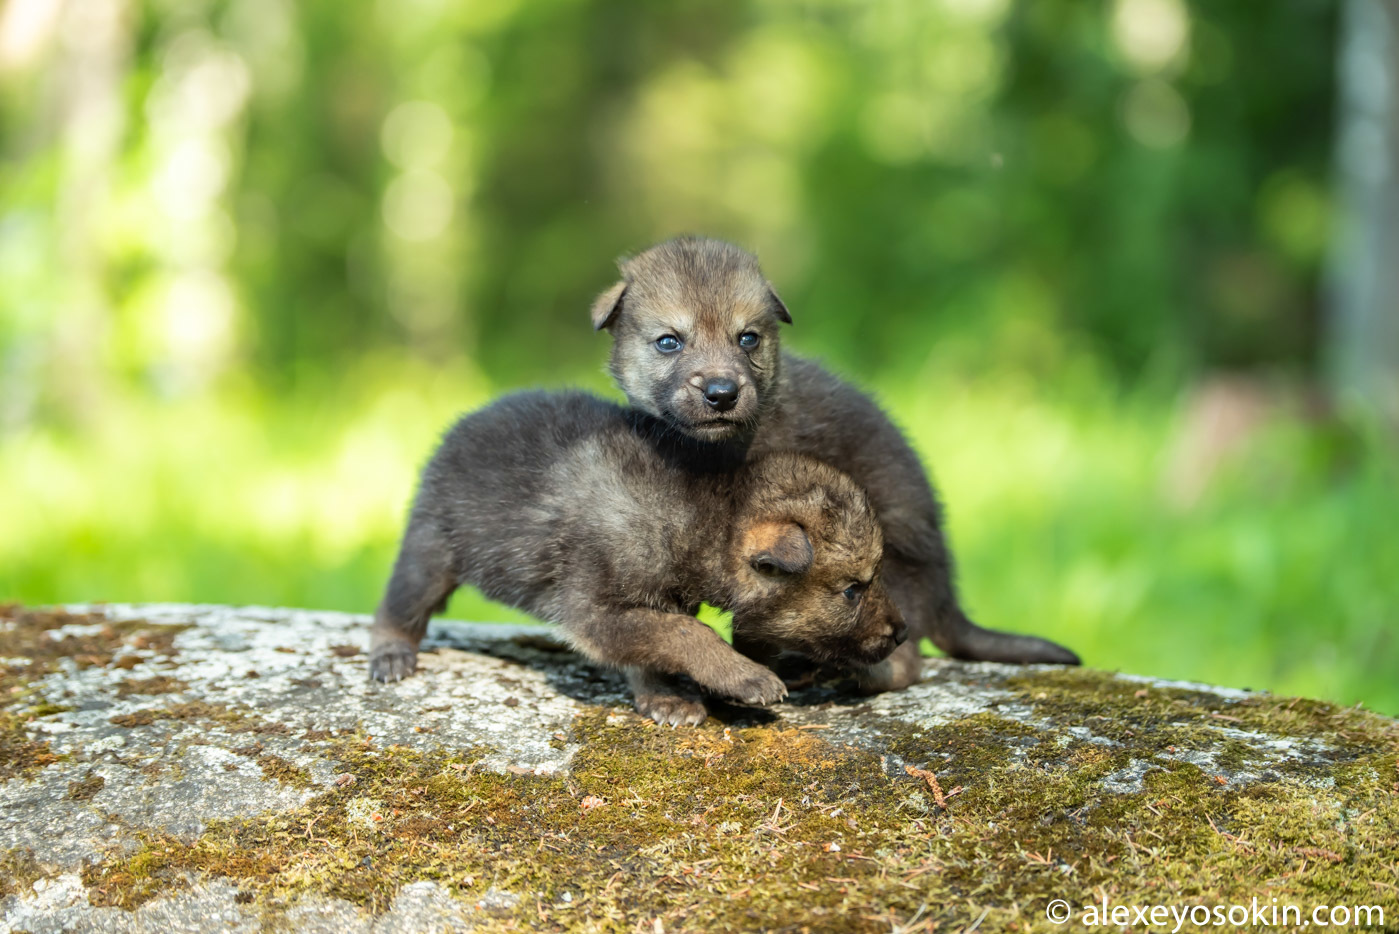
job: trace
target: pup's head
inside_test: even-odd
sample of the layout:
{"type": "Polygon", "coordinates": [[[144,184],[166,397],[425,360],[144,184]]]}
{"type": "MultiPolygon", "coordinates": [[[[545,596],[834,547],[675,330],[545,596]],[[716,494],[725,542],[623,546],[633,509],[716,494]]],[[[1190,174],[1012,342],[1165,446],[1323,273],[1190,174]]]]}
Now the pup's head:
{"type": "Polygon", "coordinates": [[[618,262],[623,278],[601,294],[592,307],[593,328],[610,330],[614,340],[610,364],[612,376],[633,406],[664,420],[685,434],[710,443],[741,438],[753,431],[775,385],[779,363],[778,327],[791,321],[787,310],[763,275],[754,256],[732,245],[714,239],[683,237],[664,242],[618,262]]]}
{"type": "Polygon", "coordinates": [[[908,629],[884,588],[880,573],[884,546],[880,526],[863,490],[841,472],[807,457],[783,454],[766,457],[747,467],[743,506],[739,509],[731,565],[735,588],[734,635],[774,648],[799,653],[814,661],[846,667],[869,665],[884,659],[905,639],[908,629]]]}

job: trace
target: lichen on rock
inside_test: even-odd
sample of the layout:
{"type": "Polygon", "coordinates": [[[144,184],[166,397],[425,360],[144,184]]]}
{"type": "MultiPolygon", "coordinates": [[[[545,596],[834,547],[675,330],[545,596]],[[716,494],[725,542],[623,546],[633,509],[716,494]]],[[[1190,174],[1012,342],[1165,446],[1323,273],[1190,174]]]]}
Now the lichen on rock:
{"type": "Polygon", "coordinates": [[[1372,713],[1311,701],[1083,671],[933,661],[925,681],[905,691],[863,699],[834,684],[804,690],[770,712],[725,708],[698,729],[663,729],[631,713],[621,679],[568,653],[542,628],[435,623],[417,677],[391,686],[365,678],[365,617],[254,608],[87,607],[55,614],[8,609],[0,623],[6,682],[3,784],[0,788],[0,917],[14,929],[156,929],[176,918],[220,919],[188,930],[641,929],[867,931],[906,929],[1051,930],[1046,904],[1247,904],[1252,897],[1284,903],[1378,905],[1391,927],[1399,922],[1399,724],[1372,713]]]}

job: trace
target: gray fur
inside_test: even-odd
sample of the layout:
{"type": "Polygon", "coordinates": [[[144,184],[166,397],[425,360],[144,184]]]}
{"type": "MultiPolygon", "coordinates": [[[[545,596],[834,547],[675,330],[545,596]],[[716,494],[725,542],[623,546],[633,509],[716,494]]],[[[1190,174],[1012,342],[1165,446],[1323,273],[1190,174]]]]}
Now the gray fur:
{"type": "MultiPolygon", "coordinates": [[[[1041,638],[986,630],[972,622],[961,609],[954,590],[952,560],[942,530],[941,511],[919,459],[900,432],[869,396],[810,361],[779,351],[779,326],[792,320],[751,254],[719,240],[682,236],[619,262],[623,279],[603,293],[593,308],[594,328],[608,328],[614,339],[609,369],[634,408],[660,420],[672,434],[692,439],[696,470],[705,463],[723,470],[778,451],[799,452],[836,467],[865,489],[884,529],[884,581],[915,637],[927,637],[952,657],[1006,662],[1079,664],[1075,653],[1041,638]],[[719,375],[741,387],[733,410],[717,414],[706,404],[702,387],[719,375]],[[684,343],[682,351],[658,353],[656,340],[670,334],[684,343]],[[740,347],[740,336],[750,332],[759,338],[756,347],[740,347]]],[[[917,638],[912,638],[887,659],[865,672],[865,685],[876,690],[898,689],[917,680],[921,667],[917,638]]]]}
{"type": "Polygon", "coordinates": [[[752,704],[771,704],[786,695],[784,684],[771,670],[740,654],[693,617],[702,601],[733,611],[736,636],[770,654],[792,650],[824,663],[871,663],[889,655],[906,630],[877,577],[883,552],[881,529],[862,490],[833,469],[803,456],[779,454],[721,468],[654,419],[586,394],[529,392],[506,397],[456,423],[426,467],[387,591],[376,615],[370,654],[371,676],[393,681],[411,674],[426,623],[460,584],[473,583],[488,596],[558,624],[575,648],[597,661],[627,669],[641,711],[662,722],[699,722],[704,704],[686,677],[707,692],[752,704]],[[852,600],[843,592],[853,584],[863,592],[852,600]]]}

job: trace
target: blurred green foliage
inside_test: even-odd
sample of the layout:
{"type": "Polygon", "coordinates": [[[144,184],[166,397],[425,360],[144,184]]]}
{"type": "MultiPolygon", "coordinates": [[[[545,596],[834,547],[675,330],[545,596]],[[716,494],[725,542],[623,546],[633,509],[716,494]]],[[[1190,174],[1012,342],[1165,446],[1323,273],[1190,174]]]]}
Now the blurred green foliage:
{"type": "MultiPolygon", "coordinates": [[[[37,601],[181,599],[372,609],[387,570],[418,465],[452,415],[514,385],[574,383],[604,391],[605,338],[590,334],[584,313],[620,253],[685,230],[727,236],[756,250],[797,319],[788,339],[877,391],[926,456],[944,490],[967,603],[983,623],[1057,637],[1101,666],[1317,694],[1399,711],[1394,596],[1399,459],[1388,439],[1297,413],[1287,388],[1224,439],[1193,431],[1202,416],[1189,387],[1217,368],[1250,368],[1301,385],[1316,366],[1319,276],[1328,241],[1335,3],[1156,0],[842,0],[642,3],[638,0],[88,0],[6,7],[0,40],[0,597],[37,601]]],[[[466,594],[453,608],[458,615],[519,618],[466,594]]]]}

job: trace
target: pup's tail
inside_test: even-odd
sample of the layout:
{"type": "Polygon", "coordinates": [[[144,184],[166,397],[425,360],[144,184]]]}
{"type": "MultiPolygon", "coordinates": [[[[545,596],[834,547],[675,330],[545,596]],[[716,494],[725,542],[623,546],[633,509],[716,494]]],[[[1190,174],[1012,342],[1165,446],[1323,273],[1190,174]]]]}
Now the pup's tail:
{"type": "Polygon", "coordinates": [[[956,611],[955,622],[938,642],[941,649],[953,658],[1019,664],[1057,664],[1078,666],[1081,662],[1079,656],[1073,651],[1041,637],[1002,632],[984,628],[971,621],[961,611],[956,611]]]}

